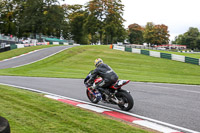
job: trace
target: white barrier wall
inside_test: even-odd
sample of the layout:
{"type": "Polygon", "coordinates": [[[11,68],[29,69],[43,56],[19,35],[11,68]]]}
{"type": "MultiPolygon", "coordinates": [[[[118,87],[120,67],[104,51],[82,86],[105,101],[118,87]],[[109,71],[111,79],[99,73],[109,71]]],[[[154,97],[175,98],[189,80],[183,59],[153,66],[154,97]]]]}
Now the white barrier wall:
{"type": "Polygon", "coordinates": [[[121,46],[118,46],[114,45],[113,49],[118,50],[125,51],[125,47],[121,46]]]}
{"type": "Polygon", "coordinates": [[[64,42],[63,44],[65,45],[69,45],[69,43],[64,42]]]}
{"type": "Polygon", "coordinates": [[[132,53],[142,54],[141,53],[141,49],[132,48],[132,53]]]}
{"type": "Polygon", "coordinates": [[[53,45],[59,45],[59,42],[53,42],[53,45]]]}
{"type": "Polygon", "coordinates": [[[156,57],[160,58],[160,52],[152,51],[150,51],[150,56],[156,57]]]}
{"type": "Polygon", "coordinates": [[[144,50],[133,48],[132,49],[128,47],[124,48],[126,47],[121,46],[113,45],[113,49],[124,51],[135,53],[140,54],[142,54],[155,57],[168,59],[178,61],[192,64],[199,65],[200,65],[200,59],[196,58],[188,57],[181,55],[179,55],[164,53],[154,51],[144,50]]]}
{"type": "Polygon", "coordinates": [[[181,62],[185,62],[185,56],[172,54],[172,60],[181,61],[181,62]]]}
{"type": "Polygon", "coordinates": [[[24,44],[16,44],[17,46],[17,48],[24,48],[24,44]]]}

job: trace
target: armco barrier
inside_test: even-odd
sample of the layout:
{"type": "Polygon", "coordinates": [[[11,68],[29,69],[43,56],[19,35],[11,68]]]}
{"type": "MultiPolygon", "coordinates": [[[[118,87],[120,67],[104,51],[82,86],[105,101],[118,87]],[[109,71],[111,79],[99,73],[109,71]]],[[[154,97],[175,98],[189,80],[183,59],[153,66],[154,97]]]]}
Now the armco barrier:
{"type": "Polygon", "coordinates": [[[143,50],[134,48],[127,47],[114,45],[113,46],[112,48],[116,50],[118,50],[130,52],[140,54],[142,54],[155,57],[167,59],[178,61],[192,64],[199,65],[200,65],[200,59],[189,57],[184,56],[180,55],[171,54],[167,53],[162,53],[154,51],[143,50]]]}

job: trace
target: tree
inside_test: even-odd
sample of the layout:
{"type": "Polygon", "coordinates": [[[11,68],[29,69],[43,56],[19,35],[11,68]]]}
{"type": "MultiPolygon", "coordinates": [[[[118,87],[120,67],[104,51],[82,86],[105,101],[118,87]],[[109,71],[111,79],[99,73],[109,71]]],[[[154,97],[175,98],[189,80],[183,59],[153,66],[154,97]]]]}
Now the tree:
{"type": "Polygon", "coordinates": [[[69,22],[71,34],[73,35],[72,37],[75,42],[83,44],[87,44],[88,42],[88,34],[85,34],[84,25],[85,22],[87,17],[87,12],[83,10],[82,5],[72,5],[68,7],[70,11],[68,15],[69,22]]]}
{"type": "Polygon", "coordinates": [[[97,35],[99,28],[99,26],[101,22],[96,18],[94,14],[89,14],[85,21],[84,27],[84,31],[91,36],[91,38],[90,42],[93,44],[97,43],[98,41],[98,33],[97,35]]]}
{"type": "Polygon", "coordinates": [[[168,33],[168,27],[166,25],[162,24],[163,25],[155,25],[154,28],[154,35],[153,44],[159,45],[164,44],[168,44],[169,42],[169,37],[170,35],[168,33]]]}
{"type": "Polygon", "coordinates": [[[64,30],[66,25],[67,25],[64,20],[64,11],[62,7],[58,5],[52,5],[47,7],[46,7],[45,11],[43,13],[44,16],[43,16],[45,20],[43,20],[44,24],[45,25],[41,25],[44,27],[42,31],[43,34],[48,35],[52,35],[58,37],[60,37],[61,31],[63,31],[64,30]]]}
{"type": "Polygon", "coordinates": [[[152,41],[154,37],[154,24],[152,22],[148,22],[145,27],[143,37],[144,37],[144,41],[148,44],[153,44],[153,41],[152,41]]]}
{"type": "Polygon", "coordinates": [[[146,26],[145,27],[144,34],[144,38],[145,42],[152,45],[152,44],[157,45],[165,44],[169,43],[169,36],[170,36],[168,32],[169,32],[168,29],[168,27],[167,26],[163,24],[159,25],[155,25],[151,22],[148,22],[146,26]]]}
{"type": "Polygon", "coordinates": [[[176,44],[178,44],[181,45],[179,44],[186,45],[182,43],[184,43],[183,39],[184,41],[184,37],[181,33],[180,35],[176,36],[174,41],[171,43],[176,44]]]}
{"type": "Polygon", "coordinates": [[[200,35],[198,28],[196,28],[190,27],[188,31],[189,32],[187,32],[184,34],[186,38],[186,42],[188,47],[192,49],[199,47],[197,45],[197,40],[200,35]]]}
{"type": "Polygon", "coordinates": [[[15,9],[16,5],[15,1],[2,0],[1,2],[0,0],[0,7],[1,11],[0,16],[0,24],[1,32],[7,35],[10,34],[11,34],[15,35],[16,31],[15,24],[16,26],[16,21],[15,16],[16,18],[15,9]]]}
{"type": "Polygon", "coordinates": [[[113,43],[119,41],[119,39],[121,36],[122,35],[118,33],[124,33],[123,22],[125,21],[122,16],[123,15],[123,11],[124,5],[121,4],[121,0],[107,0],[106,2],[107,7],[105,12],[106,17],[104,21],[105,21],[105,31],[106,37],[109,37],[109,43],[113,43]]]}
{"type": "Polygon", "coordinates": [[[23,17],[20,22],[21,26],[22,29],[27,33],[32,33],[34,34],[34,38],[36,38],[36,34],[42,34],[40,33],[47,34],[52,34],[58,37],[60,35],[61,27],[62,22],[64,18],[64,12],[62,8],[60,6],[56,5],[57,1],[58,0],[27,0],[25,3],[25,7],[22,14],[23,17]]]}
{"type": "Polygon", "coordinates": [[[129,34],[129,42],[132,44],[143,44],[143,32],[144,28],[143,28],[139,25],[135,23],[128,26],[128,28],[129,32],[128,30],[129,34]]]}
{"type": "Polygon", "coordinates": [[[197,39],[197,47],[193,49],[197,49],[200,50],[200,36],[198,36],[197,39]]]}
{"type": "Polygon", "coordinates": [[[119,39],[121,40],[119,32],[124,32],[123,24],[124,20],[122,17],[123,13],[123,7],[125,7],[121,4],[121,0],[93,0],[89,2],[86,8],[87,8],[88,13],[89,13],[86,26],[87,27],[89,28],[88,33],[91,34],[92,38],[97,34],[99,35],[99,39],[102,44],[102,42],[107,43],[112,43],[118,41],[119,39]],[[92,23],[91,21],[92,19],[92,23]],[[90,29],[89,27],[90,25],[90,29]]]}
{"type": "Polygon", "coordinates": [[[104,28],[104,24],[105,26],[104,22],[106,15],[105,16],[105,11],[104,6],[105,8],[105,4],[104,0],[93,0],[89,2],[88,3],[86,7],[86,9],[89,15],[88,16],[87,21],[86,19],[85,29],[89,29],[87,30],[86,31],[91,35],[92,39],[92,43],[96,43],[97,41],[97,40],[101,40],[99,41],[102,42],[103,35],[105,31],[104,28]],[[98,37],[98,39],[96,40],[96,38],[94,41],[94,37],[95,38],[98,37]]]}
{"type": "Polygon", "coordinates": [[[0,16],[1,20],[0,24],[1,28],[1,32],[5,33],[6,34],[11,34],[16,35],[19,37],[26,36],[30,36],[30,34],[34,34],[34,39],[36,36],[36,34],[40,34],[41,33],[47,35],[53,35],[59,37],[60,35],[61,30],[64,29],[66,22],[65,24],[64,17],[64,9],[60,6],[58,5],[58,1],[56,0],[7,0],[4,0],[0,1],[0,7],[1,11],[0,16]]]}
{"type": "Polygon", "coordinates": [[[175,38],[175,42],[176,44],[185,45],[189,48],[192,49],[200,49],[200,33],[198,29],[199,28],[190,27],[188,31],[183,34],[182,34],[175,38]]]}
{"type": "Polygon", "coordinates": [[[109,43],[115,43],[119,41],[123,41],[127,35],[123,25],[124,20],[122,16],[124,7],[121,3],[121,0],[93,0],[87,3],[86,8],[81,5],[64,5],[60,6],[57,0],[1,0],[0,3],[0,32],[7,34],[11,34],[16,35],[19,37],[30,37],[31,34],[33,38],[36,38],[36,35],[52,35],[58,37],[61,35],[61,31],[65,38],[74,39],[78,43],[89,43],[90,40],[92,43],[96,43],[99,41],[104,44],[109,43]]]}

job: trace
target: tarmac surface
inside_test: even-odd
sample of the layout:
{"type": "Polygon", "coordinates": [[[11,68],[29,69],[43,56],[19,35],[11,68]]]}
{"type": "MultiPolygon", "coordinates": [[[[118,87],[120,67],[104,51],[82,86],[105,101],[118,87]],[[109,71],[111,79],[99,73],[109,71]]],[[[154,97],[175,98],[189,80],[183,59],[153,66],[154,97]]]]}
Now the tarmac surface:
{"type": "MultiPolygon", "coordinates": [[[[200,85],[189,85],[175,84],[153,83],[131,82],[123,87],[123,88],[130,91],[135,103],[134,108],[128,112],[171,124],[189,129],[200,132],[200,85]]],[[[0,76],[0,83],[9,84],[19,86],[26,87],[51,93],[68,97],[73,98],[84,101],[89,102],[89,101],[86,95],[86,89],[83,83],[83,79],[75,79],[53,78],[31,77],[7,76],[0,76]]],[[[44,59],[57,53],[73,46],[59,46],[57,47],[52,47],[43,49],[30,53],[26,55],[15,58],[7,59],[9,60],[0,61],[0,69],[16,67],[28,64],[44,59]]],[[[102,103],[98,103],[115,109],[119,109],[118,106],[102,103]]]]}
{"type": "MultiPolygon", "coordinates": [[[[134,108],[128,112],[132,113],[150,118],[182,127],[196,131],[200,132],[200,125],[199,127],[200,119],[200,86],[196,85],[184,85],[174,84],[152,83],[135,82],[131,82],[123,87],[125,89],[130,91],[135,103],[134,108]]],[[[86,89],[83,83],[83,79],[75,79],[53,78],[30,77],[6,76],[0,76],[0,83],[10,84],[18,86],[26,87],[55,94],[68,97],[73,98],[84,101],[89,102],[89,101],[86,95],[86,89]]],[[[102,103],[98,103],[115,109],[119,109],[118,106],[102,103]]]]}
{"type": "Polygon", "coordinates": [[[69,48],[73,47],[73,45],[69,45],[71,46],[59,46],[47,48],[41,49],[23,56],[19,56],[15,58],[13,58],[6,60],[0,61],[0,69],[10,68],[22,66],[23,65],[32,63],[45,58],[55,54],[56,53],[66,49],[69,48]]]}

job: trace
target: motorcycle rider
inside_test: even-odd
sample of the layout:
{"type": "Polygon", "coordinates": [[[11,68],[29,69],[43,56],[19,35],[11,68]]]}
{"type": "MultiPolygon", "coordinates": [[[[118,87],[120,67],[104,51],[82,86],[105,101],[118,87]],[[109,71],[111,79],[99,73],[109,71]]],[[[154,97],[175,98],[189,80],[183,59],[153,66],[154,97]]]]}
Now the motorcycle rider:
{"type": "Polygon", "coordinates": [[[91,74],[90,79],[89,78],[88,83],[93,83],[95,78],[98,76],[100,76],[103,80],[91,88],[94,89],[98,89],[98,90],[106,92],[108,95],[109,91],[108,93],[105,88],[109,87],[113,84],[118,80],[118,78],[117,74],[113,71],[111,67],[104,63],[103,64],[103,60],[99,58],[97,58],[94,63],[96,68],[91,74]]]}

